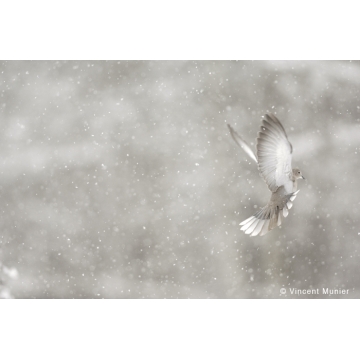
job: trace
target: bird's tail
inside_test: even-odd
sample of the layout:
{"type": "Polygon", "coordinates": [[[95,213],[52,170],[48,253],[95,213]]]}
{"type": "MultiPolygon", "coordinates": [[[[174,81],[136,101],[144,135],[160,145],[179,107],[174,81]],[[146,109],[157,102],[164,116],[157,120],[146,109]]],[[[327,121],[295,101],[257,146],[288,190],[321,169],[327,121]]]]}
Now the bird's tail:
{"type": "Polygon", "coordinates": [[[283,218],[287,217],[289,208],[290,210],[294,201],[299,190],[289,195],[286,203],[281,210],[278,206],[273,206],[269,204],[262,208],[258,211],[252,216],[240,223],[241,227],[242,225],[241,230],[245,232],[245,234],[250,234],[250,236],[255,236],[259,235],[262,236],[277,226],[280,226],[283,218]]]}

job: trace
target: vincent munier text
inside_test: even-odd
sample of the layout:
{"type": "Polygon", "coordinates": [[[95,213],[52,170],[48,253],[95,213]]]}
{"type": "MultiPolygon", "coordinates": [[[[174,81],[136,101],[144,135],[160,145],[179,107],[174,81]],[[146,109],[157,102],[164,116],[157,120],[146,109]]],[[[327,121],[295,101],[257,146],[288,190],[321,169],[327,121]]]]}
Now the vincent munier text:
{"type": "Polygon", "coordinates": [[[289,288],[290,294],[301,295],[309,295],[313,294],[320,295],[318,294],[329,295],[340,295],[349,294],[349,289],[333,289],[329,288],[315,289],[303,289],[289,288]]]}

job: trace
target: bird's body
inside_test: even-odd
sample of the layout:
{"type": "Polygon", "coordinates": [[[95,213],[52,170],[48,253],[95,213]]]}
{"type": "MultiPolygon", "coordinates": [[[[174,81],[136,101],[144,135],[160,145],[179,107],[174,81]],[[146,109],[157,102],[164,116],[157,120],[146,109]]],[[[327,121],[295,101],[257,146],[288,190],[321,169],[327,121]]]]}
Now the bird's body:
{"type": "Polygon", "coordinates": [[[241,223],[241,230],[252,236],[260,235],[264,235],[275,227],[281,225],[282,219],[288,215],[288,210],[292,207],[294,199],[299,191],[297,188],[297,179],[304,178],[298,168],[292,169],[291,165],[292,151],[292,146],[280,121],[272,114],[266,114],[257,137],[257,154],[255,155],[248,144],[228,125],[233,138],[237,143],[251,158],[257,162],[259,171],[264,180],[272,193],[270,200],[267,205],[262,208],[252,216],[241,223]]]}

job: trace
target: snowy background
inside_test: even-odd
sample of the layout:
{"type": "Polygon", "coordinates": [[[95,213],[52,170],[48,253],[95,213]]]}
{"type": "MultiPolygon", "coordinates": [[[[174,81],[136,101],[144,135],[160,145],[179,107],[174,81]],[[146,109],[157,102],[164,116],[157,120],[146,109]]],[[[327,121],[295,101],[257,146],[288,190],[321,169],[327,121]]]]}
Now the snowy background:
{"type": "Polygon", "coordinates": [[[360,106],[360,63],[352,62],[149,61],[71,62],[12,61],[0,63],[0,167],[1,225],[0,248],[0,297],[35,298],[292,298],[331,297],[321,295],[291,295],[288,289],[349,289],[349,294],[333,297],[360,298],[360,192],[359,188],[360,106]],[[251,238],[240,231],[239,223],[254,213],[257,207],[265,205],[271,195],[255,165],[230,137],[226,124],[230,123],[248,142],[254,144],[262,115],[269,111],[275,113],[282,122],[294,149],[292,165],[300,167],[307,181],[299,181],[300,192],[283,226],[262,237],[251,238]],[[280,294],[281,287],[287,289],[287,295],[280,294]]]}

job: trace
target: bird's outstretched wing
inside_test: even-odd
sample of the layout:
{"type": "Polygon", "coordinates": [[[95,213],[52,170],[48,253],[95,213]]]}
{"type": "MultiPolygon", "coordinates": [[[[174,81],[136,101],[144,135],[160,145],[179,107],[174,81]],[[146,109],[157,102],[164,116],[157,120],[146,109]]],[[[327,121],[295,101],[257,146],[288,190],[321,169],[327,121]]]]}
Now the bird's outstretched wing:
{"type": "Polygon", "coordinates": [[[270,190],[274,192],[281,186],[283,186],[287,194],[293,193],[293,183],[290,178],[292,171],[291,163],[292,157],[292,146],[288,139],[285,131],[282,125],[275,115],[271,114],[266,114],[262,122],[260,130],[258,134],[256,149],[257,148],[258,167],[261,175],[267,184],[270,190]]]}
{"type": "Polygon", "coordinates": [[[236,131],[228,124],[228,127],[230,131],[230,133],[235,142],[253,159],[257,164],[258,162],[256,156],[250,147],[236,131]]]}

